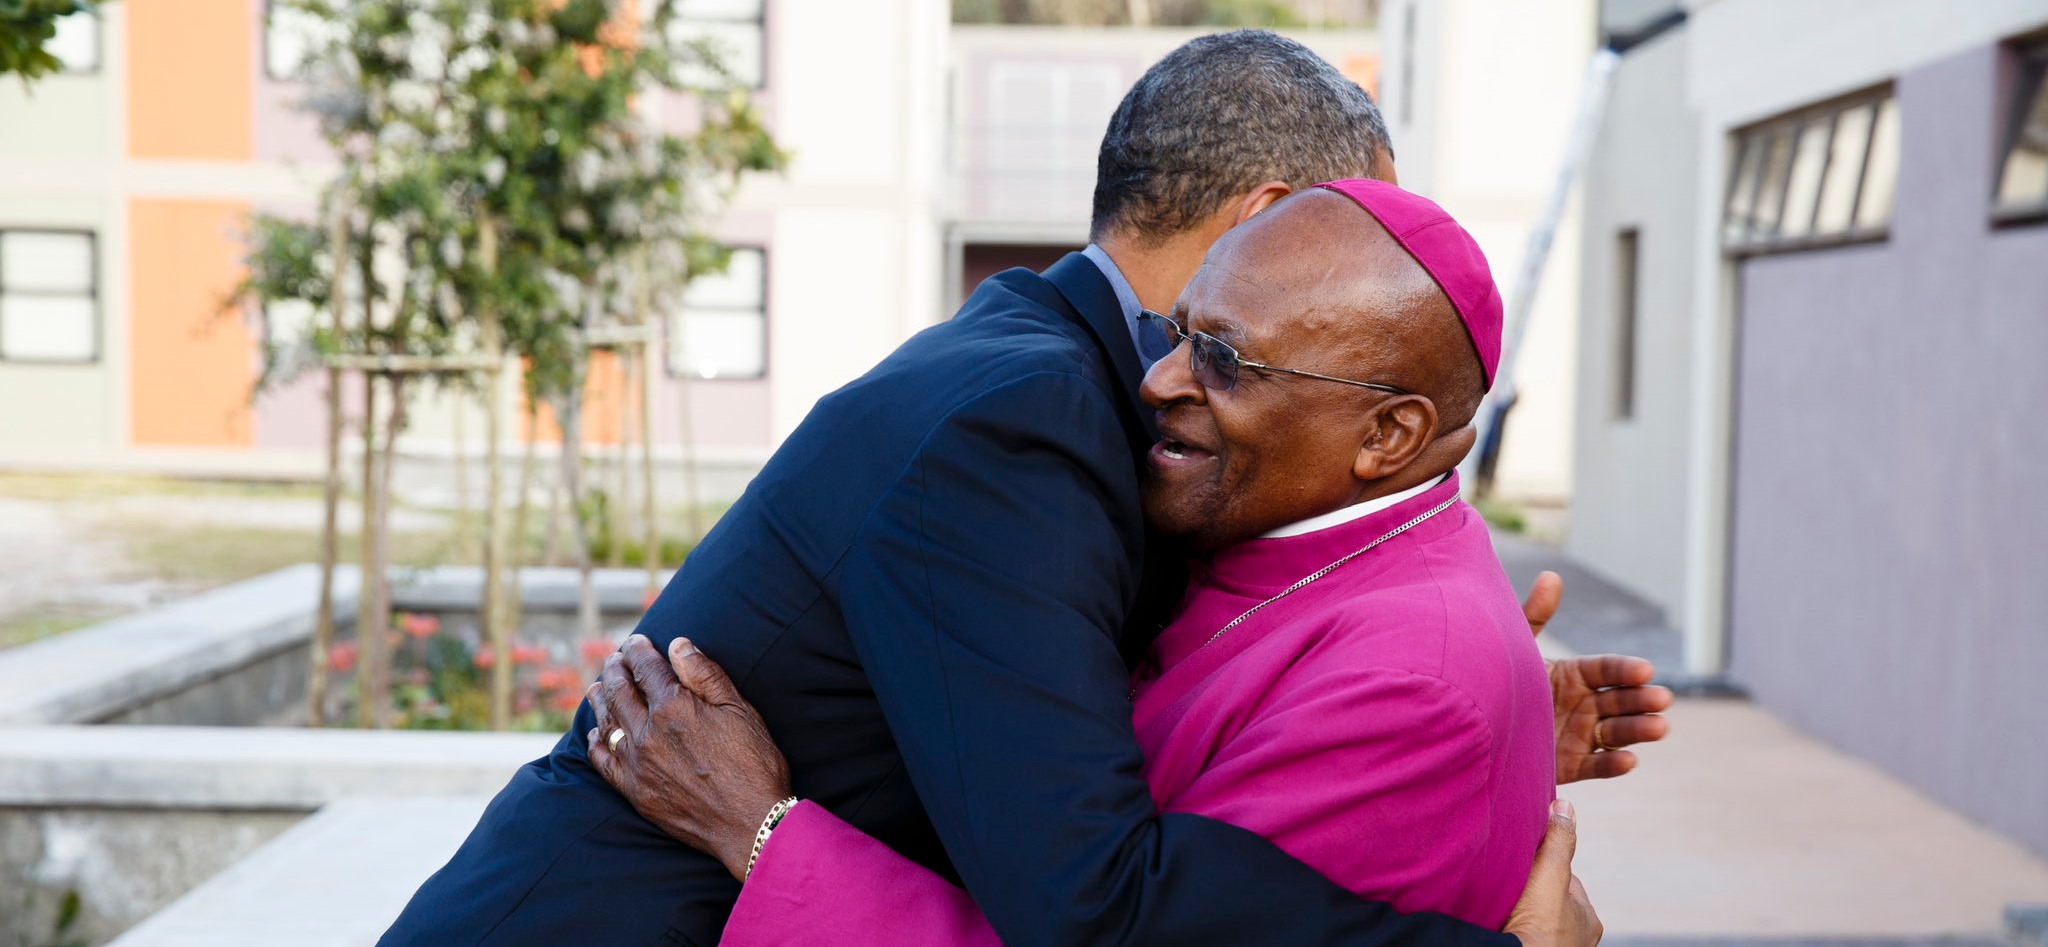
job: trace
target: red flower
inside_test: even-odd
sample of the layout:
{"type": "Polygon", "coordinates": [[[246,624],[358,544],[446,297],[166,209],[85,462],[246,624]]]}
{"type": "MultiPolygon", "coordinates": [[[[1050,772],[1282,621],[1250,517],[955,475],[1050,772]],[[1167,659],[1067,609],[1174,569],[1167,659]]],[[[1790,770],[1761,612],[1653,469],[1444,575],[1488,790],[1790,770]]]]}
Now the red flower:
{"type": "Polygon", "coordinates": [[[336,672],[345,674],[351,671],[355,663],[358,652],[358,646],[353,642],[344,642],[333,645],[330,649],[328,655],[328,664],[336,672]]]}
{"type": "Polygon", "coordinates": [[[607,639],[599,638],[592,638],[582,641],[579,645],[579,650],[581,657],[585,664],[594,666],[601,665],[608,655],[617,650],[615,645],[607,639]]]}
{"type": "Polygon", "coordinates": [[[484,645],[473,655],[473,665],[480,670],[488,670],[494,668],[497,659],[495,651],[490,645],[484,645]]]}
{"type": "Polygon", "coordinates": [[[545,648],[538,645],[530,645],[514,644],[511,649],[512,662],[516,665],[538,665],[544,663],[548,656],[545,648]]]}
{"type": "Polygon", "coordinates": [[[583,699],[583,691],[578,689],[566,689],[559,692],[555,698],[555,705],[557,709],[565,713],[572,713],[577,710],[583,699]]]}
{"type": "Polygon", "coordinates": [[[545,669],[538,675],[537,686],[542,690],[571,692],[580,695],[581,669],[566,665],[560,665],[545,669]]]}
{"type": "Polygon", "coordinates": [[[399,617],[400,626],[405,634],[415,639],[422,639],[433,635],[440,630],[440,622],[437,616],[429,614],[402,613],[399,617]]]}

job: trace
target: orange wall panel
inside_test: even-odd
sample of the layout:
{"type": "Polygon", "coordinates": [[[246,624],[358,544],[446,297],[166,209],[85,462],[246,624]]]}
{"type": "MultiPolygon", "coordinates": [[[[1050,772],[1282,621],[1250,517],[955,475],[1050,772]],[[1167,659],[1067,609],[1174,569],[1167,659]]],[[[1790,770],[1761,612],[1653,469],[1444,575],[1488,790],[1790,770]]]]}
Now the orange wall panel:
{"type": "Polygon", "coordinates": [[[249,396],[256,376],[257,344],[244,320],[219,312],[221,302],[242,276],[242,246],[234,235],[243,226],[249,205],[241,202],[138,199],[130,201],[130,387],[132,443],[138,446],[244,447],[253,443],[249,396]]]}
{"type": "Polygon", "coordinates": [[[1380,60],[1377,55],[1360,55],[1346,56],[1339,70],[1345,77],[1357,84],[1376,100],[1379,96],[1380,60]]]}
{"type": "MultiPolygon", "coordinates": [[[[584,390],[582,443],[587,444],[618,444],[621,439],[621,412],[626,411],[628,425],[637,422],[636,405],[624,403],[627,395],[622,361],[613,352],[599,351],[592,354],[584,390]]],[[[543,401],[538,407],[531,430],[532,437],[539,443],[561,443],[561,431],[551,404],[543,401]]],[[[522,434],[528,430],[522,417],[522,434]]]]}
{"type": "Polygon", "coordinates": [[[252,151],[252,100],[256,15],[249,0],[124,0],[122,7],[127,26],[127,84],[130,157],[217,160],[248,160],[252,151]]]}

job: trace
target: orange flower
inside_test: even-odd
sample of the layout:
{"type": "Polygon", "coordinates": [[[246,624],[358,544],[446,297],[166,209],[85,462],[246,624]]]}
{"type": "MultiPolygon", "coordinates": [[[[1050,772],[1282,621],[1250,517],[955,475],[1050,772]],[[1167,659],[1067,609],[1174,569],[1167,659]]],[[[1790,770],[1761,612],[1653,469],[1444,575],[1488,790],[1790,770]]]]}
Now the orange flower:
{"type": "Polygon", "coordinates": [[[572,713],[577,710],[583,699],[583,691],[579,689],[566,689],[559,692],[555,698],[555,705],[557,709],[565,713],[572,713]]]}
{"type": "Polygon", "coordinates": [[[531,645],[513,644],[511,651],[512,660],[515,665],[539,665],[546,661],[548,656],[545,648],[537,645],[531,645]]]}
{"type": "Polygon", "coordinates": [[[358,647],[354,642],[344,642],[333,645],[330,649],[328,656],[328,665],[338,673],[350,673],[357,659],[358,647]]]}
{"type": "Polygon", "coordinates": [[[480,648],[473,656],[473,665],[480,670],[491,670],[495,665],[497,660],[495,650],[487,645],[480,648]]]}
{"type": "Polygon", "coordinates": [[[400,626],[405,634],[415,639],[421,639],[431,636],[440,630],[440,622],[437,616],[429,614],[402,613],[399,617],[400,626]]]}

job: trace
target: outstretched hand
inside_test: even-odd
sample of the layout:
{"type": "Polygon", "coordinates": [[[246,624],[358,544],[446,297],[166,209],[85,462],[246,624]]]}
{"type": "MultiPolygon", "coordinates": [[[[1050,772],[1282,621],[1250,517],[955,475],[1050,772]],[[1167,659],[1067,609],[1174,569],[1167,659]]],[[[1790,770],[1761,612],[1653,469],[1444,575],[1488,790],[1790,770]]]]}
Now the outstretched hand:
{"type": "MultiPolygon", "coordinates": [[[[1674,697],[1669,689],[1650,684],[1656,672],[1652,662],[1638,657],[1609,654],[1584,656],[1546,662],[1553,694],[1557,780],[1560,785],[1581,780],[1621,776],[1635,768],[1639,760],[1628,746],[1660,740],[1669,733],[1669,721],[1659,714],[1670,707],[1674,697]]],[[[1545,571],[1538,577],[1522,607],[1533,634],[1540,635],[1557,610],[1562,596],[1562,581],[1556,573],[1545,571]]]]}
{"type": "Polygon", "coordinates": [[[587,733],[589,759],[601,776],[624,796],[641,815],[675,839],[719,859],[736,878],[743,880],[757,830],[775,804],[791,795],[788,766],[758,713],[742,699],[724,670],[681,637],[672,641],[665,658],[645,636],[635,634],[606,663],[601,680],[587,691],[599,724],[587,733]]]}

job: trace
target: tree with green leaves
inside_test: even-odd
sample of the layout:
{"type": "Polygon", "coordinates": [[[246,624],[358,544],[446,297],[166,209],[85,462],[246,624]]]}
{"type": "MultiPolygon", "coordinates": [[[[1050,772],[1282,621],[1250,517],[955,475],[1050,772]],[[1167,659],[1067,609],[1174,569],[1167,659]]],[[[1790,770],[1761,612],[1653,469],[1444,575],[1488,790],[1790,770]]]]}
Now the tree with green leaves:
{"type": "MultiPolygon", "coordinates": [[[[266,384],[319,364],[329,372],[329,559],[339,480],[341,371],[364,369],[364,601],[358,615],[365,724],[382,725],[389,703],[381,629],[390,626],[385,561],[390,468],[411,384],[485,388],[488,405],[499,400],[494,365],[521,362],[531,432],[534,406],[549,404],[562,432],[562,475],[573,509],[582,509],[581,446],[584,396],[594,335],[676,305],[689,278],[723,267],[727,252],[703,231],[746,172],[779,170],[787,160],[711,48],[671,40],[676,0],[284,0],[284,6],[329,39],[313,46],[303,70],[306,101],[344,170],[322,193],[324,223],[260,216],[252,220],[248,276],[238,302],[296,301],[328,314],[326,323],[299,342],[266,351],[266,384]],[[646,116],[650,96],[688,95],[697,117],[686,134],[664,130],[646,116]],[[379,387],[388,401],[377,437],[379,387]],[[687,87],[685,75],[725,78],[687,87]]],[[[498,654],[493,721],[508,721],[511,631],[498,592],[496,415],[487,440],[485,625],[498,654]]],[[[576,532],[584,632],[598,634],[589,537],[579,517],[576,532]]],[[[319,666],[327,641],[317,641],[311,712],[327,686],[319,666]]]]}

